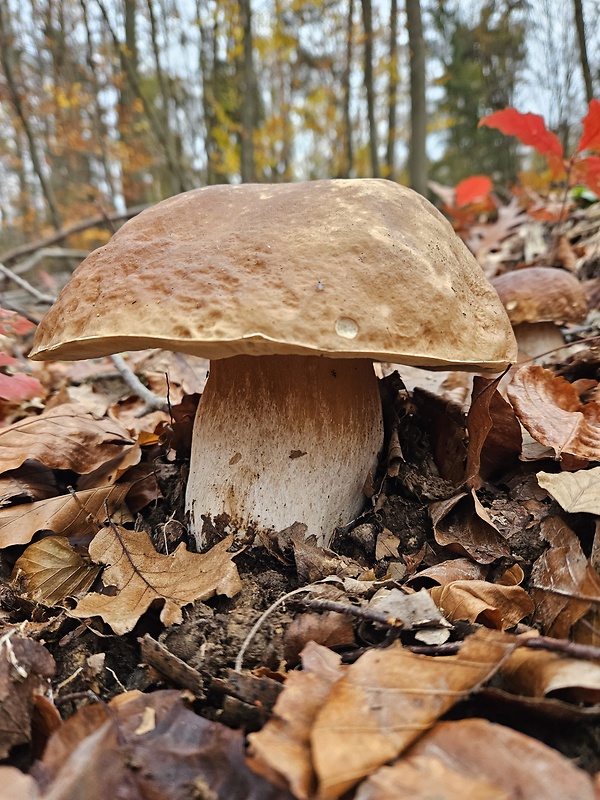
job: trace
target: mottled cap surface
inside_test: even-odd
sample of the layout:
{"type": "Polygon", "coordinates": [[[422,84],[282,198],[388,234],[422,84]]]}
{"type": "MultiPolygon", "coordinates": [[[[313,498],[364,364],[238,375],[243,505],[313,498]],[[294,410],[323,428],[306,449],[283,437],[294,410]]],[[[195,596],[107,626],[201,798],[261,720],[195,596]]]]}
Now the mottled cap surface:
{"type": "Polygon", "coordinates": [[[516,359],[516,347],[508,318],[496,294],[477,263],[442,215],[419,194],[389,181],[361,179],[274,184],[219,185],[194,190],[163,201],[126,223],[105,246],[93,252],[78,269],[38,328],[32,356],[38,359],[78,359],[137,349],[164,348],[216,359],[241,354],[310,354],[337,357],[363,357],[422,366],[501,369],[516,359]]]}
{"type": "Polygon", "coordinates": [[[576,277],[562,269],[549,267],[529,267],[506,273],[493,279],[492,283],[505,307],[512,324],[547,322],[563,323],[583,321],[588,313],[588,304],[584,288],[576,277]]]}

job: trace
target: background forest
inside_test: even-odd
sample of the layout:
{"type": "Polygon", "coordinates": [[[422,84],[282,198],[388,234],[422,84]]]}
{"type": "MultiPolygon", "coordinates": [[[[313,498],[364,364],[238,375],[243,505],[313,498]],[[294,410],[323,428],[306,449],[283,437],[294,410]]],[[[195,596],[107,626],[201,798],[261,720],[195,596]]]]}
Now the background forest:
{"type": "MultiPolygon", "coordinates": [[[[351,176],[381,176],[407,183],[426,193],[428,178],[450,186],[477,172],[491,176],[499,188],[509,186],[525,166],[517,142],[492,129],[477,129],[481,117],[509,105],[542,114],[569,153],[580,132],[580,122],[600,75],[600,4],[595,0],[492,0],[406,0],[226,0],[0,0],[0,250],[11,248],[87,218],[126,211],[196,186],[221,182],[293,180],[351,176]]],[[[92,226],[73,241],[84,252],[105,241],[107,233],[92,226]]]]}

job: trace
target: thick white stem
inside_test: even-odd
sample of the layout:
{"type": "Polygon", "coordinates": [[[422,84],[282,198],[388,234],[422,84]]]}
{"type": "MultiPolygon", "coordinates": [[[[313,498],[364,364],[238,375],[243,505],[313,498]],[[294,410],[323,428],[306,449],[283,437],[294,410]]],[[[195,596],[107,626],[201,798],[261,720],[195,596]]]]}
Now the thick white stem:
{"type": "Polygon", "coordinates": [[[282,530],[296,522],[307,524],[307,535],[315,534],[320,544],[328,544],[336,526],[347,524],[361,512],[364,502],[363,487],[369,472],[375,468],[383,440],[381,401],[371,360],[365,359],[335,359],[306,356],[238,356],[212,362],[209,378],[195,420],[187,495],[192,531],[202,546],[204,518],[212,520],[225,513],[232,529],[282,530]]]}

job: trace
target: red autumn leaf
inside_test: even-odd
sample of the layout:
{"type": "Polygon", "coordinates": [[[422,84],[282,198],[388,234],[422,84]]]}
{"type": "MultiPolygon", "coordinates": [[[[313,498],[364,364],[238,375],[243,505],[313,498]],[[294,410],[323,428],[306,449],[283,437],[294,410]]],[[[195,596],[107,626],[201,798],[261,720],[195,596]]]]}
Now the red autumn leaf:
{"type": "Polygon", "coordinates": [[[0,374],[0,398],[10,401],[18,402],[43,395],[43,388],[37,379],[22,373],[17,373],[13,375],[0,374]]]}
{"type": "Polygon", "coordinates": [[[577,149],[577,153],[587,150],[600,150],[600,103],[597,99],[592,99],[589,105],[589,109],[586,117],[582,120],[583,124],[583,131],[577,149]]]}
{"type": "Polygon", "coordinates": [[[7,336],[24,334],[32,330],[35,326],[32,322],[21,316],[16,312],[0,308],[0,334],[7,336]]]}
{"type": "Polygon", "coordinates": [[[533,146],[540,154],[561,159],[563,158],[563,149],[557,135],[547,129],[542,116],[530,113],[522,113],[511,107],[509,107],[481,119],[479,125],[498,129],[506,135],[516,136],[523,144],[533,146]]]}
{"type": "Polygon", "coordinates": [[[600,197],[600,156],[591,155],[573,162],[571,176],[572,184],[583,184],[600,197]]]}
{"type": "Polygon", "coordinates": [[[492,191],[493,185],[491,179],[485,175],[475,175],[461,181],[455,188],[455,201],[457,206],[461,207],[486,197],[492,191]]]}

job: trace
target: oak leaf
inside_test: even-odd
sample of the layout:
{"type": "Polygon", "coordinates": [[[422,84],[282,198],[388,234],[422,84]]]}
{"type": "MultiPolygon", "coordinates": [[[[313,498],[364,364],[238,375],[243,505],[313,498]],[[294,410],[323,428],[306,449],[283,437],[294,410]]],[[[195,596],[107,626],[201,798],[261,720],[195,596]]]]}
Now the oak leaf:
{"type": "Polygon", "coordinates": [[[132,630],[142,614],[156,601],[163,603],[160,618],[165,626],[182,622],[182,607],[197,600],[204,600],[219,593],[231,597],[240,592],[241,584],[236,567],[232,560],[233,554],[226,551],[232,545],[232,536],[228,537],[203,554],[190,553],[182,543],[171,555],[162,555],[156,552],[148,535],[144,532],[132,532],[112,523],[97,534],[89,546],[90,558],[97,563],[109,565],[103,574],[103,585],[117,587],[114,596],[92,593],[85,596],[71,613],[80,618],[99,616],[119,635],[132,630]]]}

